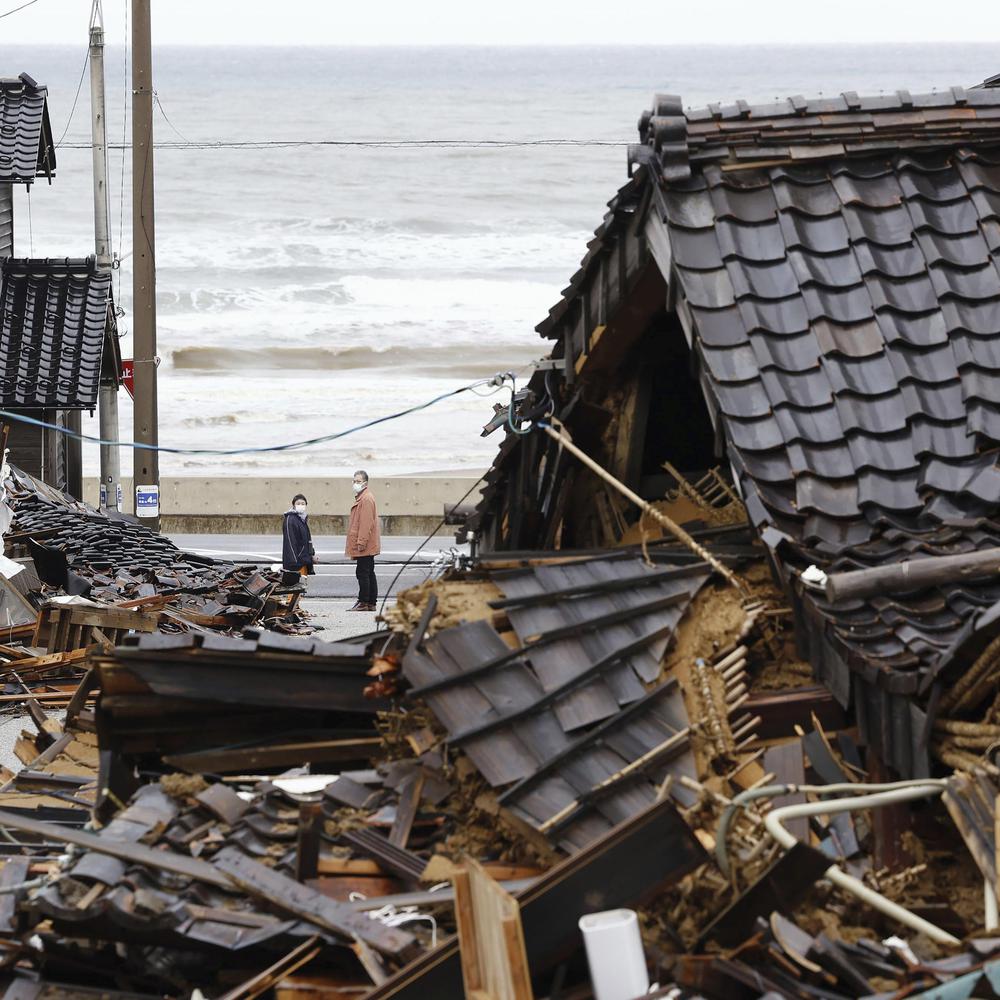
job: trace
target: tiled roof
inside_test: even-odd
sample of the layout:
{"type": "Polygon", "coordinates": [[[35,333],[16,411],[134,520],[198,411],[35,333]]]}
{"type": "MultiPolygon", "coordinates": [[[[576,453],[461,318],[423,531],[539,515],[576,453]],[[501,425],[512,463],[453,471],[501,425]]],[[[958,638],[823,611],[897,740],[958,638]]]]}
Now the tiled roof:
{"type": "Polygon", "coordinates": [[[0,79],[0,183],[32,183],[39,174],[51,177],[56,167],[55,150],[47,107],[47,88],[39,85],[25,74],[15,79],[0,79]]]}
{"type": "MultiPolygon", "coordinates": [[[[845,705],[853,699],[861,726],[886,761],[908,774],[926,767],[926,718],[911,696],[943,668],[984,609],[1000,601],[1000,583],[987,577],[923,591],[832,605],[799,582],[797,571],[815,562],[829,572],[1000,546],[1000,89],[987,85],[912,96],[904,91],[876,97],[794,98],[766,106],[738,103],[685,112],[679,99],[659,97],[640,121],[640,144],[630,149],[630,181],[612,204],[568,290],[537,330],[553,340],[569,381],[590,373],[593,330],[632,304],[623,268],[644,246],[669,284],[668,303],[680,320],[697,361],[697,376],[754,522],[797,599],[800,639],[815,669],[845,705]]],[[[513,464],[508,441],[491,473],[494,494],[513,464]]],[[[485,493],[476,524],[497,515],[496,498],[485,493]]]]}
{"type": "Polygon", "coordinates": [[[683,109],[679,96],[657,94],[652,108],[639,121],[640,147],[633,147],[632,159],[648,163],[668,182],[682,180],[707,163],[724,163],[729,167],[788,160],[796,162],[828,161],[834,158],[898,153],[912,148],[924,152],[937,148],[950,149],[960,145],[1000,142],[1000,89],[988,84],[966,90],[957,86],[917,96],[904,90],[867,97],[849,91],[836,97],[805,98],[800,95],[766,105],[751,105],[742,100],[729,105],[714,104],[702,109],[683,109]]]}
{"type": "Polygon", "coordinates": [[[111,287],[110,272],[96,273],[92,260],[33,260],[7,259],[0,270],[0,406],[30,408],[92,409],[96,406],[111,287]]]}
{"type": "MultiPolygon", "coordinates": [[[[678,313],[700,361],[704,394],[721,425],[750,515],[791,579],[790,567],[817,563],[831,572],[1000,545],[1000,120],[1000,91],[955,89],[930,95],[787,102],[766,108],[716,108],[686,115],[686,147],[643,151],[654,183],[655,210],[668,235],[678,313]]],[[[832,605],[813,592],[800,593],[808,619],[824,623],[846,661],[869,683],[896,693],[915,692],[923,675],[937,668],[965,622],[1000,599],[1000,584],[988,578],[921,592],[832,605]]],[[[823,664],[824,656],[811,640],[813,662],[823,664]]]]}

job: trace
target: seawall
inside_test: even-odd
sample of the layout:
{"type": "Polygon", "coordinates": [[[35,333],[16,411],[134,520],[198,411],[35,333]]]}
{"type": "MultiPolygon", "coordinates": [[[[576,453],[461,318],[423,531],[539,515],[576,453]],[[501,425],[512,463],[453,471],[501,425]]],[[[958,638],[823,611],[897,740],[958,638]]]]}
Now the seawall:
{"type": "MultiPolygon", "coordinates": [[[[344,534],[352,498],[351,477],[209,477],[179,476],[160,479],[161,530],[176,533],[231,533],[262,534],[280,532],[281,518],[296,493],[303,493],[308,499],[313,534],[344,534]]],[[[455,505],[478,480],[477,472],[390,477],[371,477],[370,486],[377,500],[384,534],[420,535],[429,533],[443,517],[445,506],[455,505]]],[[[99,483],[96,477],[84,478],[84,500],[95,505],[99,502],[99,483]]],[[[133,484],[130,478],[123,481],[123,506],[126,513],[132,513],[133,484]]],[[[478,487],[462,504],[477,504],[479,497],[478,487]]],[[[452,534],[455,529],[446,525],[439,534],[452,534]]]]}

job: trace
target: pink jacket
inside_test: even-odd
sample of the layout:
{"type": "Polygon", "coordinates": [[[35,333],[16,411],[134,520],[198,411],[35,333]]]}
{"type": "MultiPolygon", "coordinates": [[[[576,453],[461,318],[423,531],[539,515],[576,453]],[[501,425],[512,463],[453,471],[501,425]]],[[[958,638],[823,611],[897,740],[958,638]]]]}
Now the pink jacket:
{"type": "Polygon", "coordinates": [[[375,500],[368,486],[356,498],[351,508],[344,555],[354,559],[364,556],[376,556],[380,554],[380,529],[375,500]]]}

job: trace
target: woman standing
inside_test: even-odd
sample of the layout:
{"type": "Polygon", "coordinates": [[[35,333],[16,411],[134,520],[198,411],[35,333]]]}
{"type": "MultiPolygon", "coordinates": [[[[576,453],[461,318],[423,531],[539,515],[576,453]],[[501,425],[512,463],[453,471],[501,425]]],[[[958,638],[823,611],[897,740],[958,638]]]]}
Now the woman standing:
{"type": "Polygon", "coordinates": [[[292,498],[292,508],[284,514],[282,563],[284,571],[295,572],[302,576],[313,575],[314,550],[311,539],[311,532],[308,524],[307,501],[304,495],[298,494],[292,498]]]}

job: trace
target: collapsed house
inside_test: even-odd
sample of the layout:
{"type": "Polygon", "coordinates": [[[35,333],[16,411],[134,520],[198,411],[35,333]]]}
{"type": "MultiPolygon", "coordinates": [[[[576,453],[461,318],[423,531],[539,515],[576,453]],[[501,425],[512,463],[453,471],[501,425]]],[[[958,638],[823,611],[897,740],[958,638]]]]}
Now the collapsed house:
{"type": "MultiPolygon", "coordinates": [[[[617,194],[564,298],[537,329],[553,342],[553,369],[535,374],[528,405],[553,414],[592,457],[647,500],[660,499],[673,481],[663,463],[696,480],[717,462],[727,467],[792,609],[802,655],[855,720],[870,746],[900,776],[927,775],[934,718],[956,707],[946,692],[996,632],[989,610],[1000,597],[993,573],[832,602],[801,575],[810,565],[831,573],[994,548],[998,543],[1000,408],[1000,268],[1000,165],[996,151],[1000,90],[985,86],[936,92],[789,100],[759,107],[740,102],[684,112],[678,98],[660,96],[640,121],[640,143],[630,149],[630,180],[617,194]]],[[[467,524],[486,549],[581,548],[618,543],[616,498],[549,438],[507,435],[476,514],[467,524]]],[[[978,709],[992,694],[982,689],[961,707],[978,709]]]]}
{"type": "Polygon", "coordinates": [[[10,697],[32,720],[15,748],[23,768],[0,776],[0,951],[5,996],[345,997],[637,997],[715,998],[1000,996],[997,885],[1000,717],[996,574],[1000,300],[1000,90],[984,87],[683,110],[677,98],[658,97],[630,154],[630,173],[564,297],[539,329],[554,348],[528,386],[486,429],[509,426],[479,505],[462,529],[476,544],[459,566],[400,595],[378,632],[331,644],[313,636],[278,579],[181,553],[128,518],[100,514],[15,471],[5,476],[8,643],[0,647],[10,697]],[[611,952],[611,986],[580,937],[619,907],[637,910],[642,946],[611,952]],[[66,704],[64,721],[46,719],[42,704],[66,704]]]}

